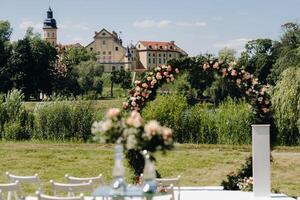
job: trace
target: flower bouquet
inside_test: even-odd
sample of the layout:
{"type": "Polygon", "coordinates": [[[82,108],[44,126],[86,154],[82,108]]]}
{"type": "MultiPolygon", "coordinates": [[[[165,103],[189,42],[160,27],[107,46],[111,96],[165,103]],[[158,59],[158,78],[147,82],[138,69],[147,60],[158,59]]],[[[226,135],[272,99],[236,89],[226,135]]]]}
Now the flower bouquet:
{"type": "Polygon", "coordinates": [[[142,151],[147,150],[150,154],[150,159],[155,162],[154,152],[159,151],[165,152],[173,148],[172,130],[169,128],[161,126],[157,121],[153,120],[145,123],[139,112],[135,111],[135,110],[130,113],[121,112],[118,108],[112,108],[107,111],[106,115],[102,121],[98,122],[94,122],[92,126],[92,132],[95,136],[94,139],[103,143],[115,143],[123,145],[124,149],[124,152],[130,166],[134,172],[135,177],[139,177],[143,170],[145,164],[145,160],[142,151]]]}

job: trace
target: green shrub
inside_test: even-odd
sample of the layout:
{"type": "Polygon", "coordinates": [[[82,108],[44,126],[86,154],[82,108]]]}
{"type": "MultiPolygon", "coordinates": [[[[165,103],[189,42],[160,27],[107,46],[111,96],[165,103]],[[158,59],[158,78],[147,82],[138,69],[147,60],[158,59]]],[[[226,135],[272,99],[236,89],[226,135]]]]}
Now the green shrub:
{"type": "Polygon", "coordinates": [[[0,131],[2,139],[9,140],[19,140],[30,139],[32,130],[32,117],[29,112],[26,111],[23,102],[24,96],[22,92],[18,90],[9,91],[5,97],[0,99],[0,131]]]}
{"type": "Polygon", "coordinates": [[[225,102],[221,103],[216,110],[214,115],[214,119],[216,126],[216,133],[218,137],[218,143],[223,144],[251,144],[251,126],[254,122],[255,117],[246,101],[240,101],[236,102],[229,97],[225,102]]]}
{"type": "Polygon", "coordinates": [[[180,137],[181,135],[180,141],[182,142],[199,143],[203,143],[212,144],[217,142],[217,137],[215,129],[214,112],[212,105],[205,103],[197,104],[188,110],[186,110],[182,118],[181,132],[180,137]]]}
{"type": "Polygon", "coordinates": [[[291,67],[287,69],[281,74],[280,78],[275,86],[272,98],[272,107],[274,112],[274,116],[276,125],[278,131],[276,140],[278,144],[283,145],[300,145],[300,68],[291,67]]]}
{"type": "Polygon", "coordinates": [[[49,140],[58,140],[63,141],[67,140],[80,141],[86,141],[92,136],[90,131],[92,123],[92,118],[93,118],[89,103],[82,101],[55,101],[53,102],[47,102],[41,103],[37,105],[34,111],[34,128],[35,126],[34,134],[34,138],[38,139],[49,140]]]}
{"type": "Polygon", "coordinates": [[[154,119],[158,121],[163,125],[172,128],[174,132],[174,138],[176,139],[180,138],[179,133],[180,133],[181,125],[181,118],[183,113],[188,107],[188,105],[186,99],[182,95],[172,94],[170,95],[163,95],[157,96],[157,98],[153,101],[149,102],[149,104],[144,108],[142,112],[142,116],[148,121],[149,120],[154,119]]]}
{"type": "Polygon", "coordinates": [[[22,132],[23,130],[21,125],[19,121],[9,121],[9,122],[4,124],[3,136],[1,137],[5,140],[18,140],[22,134],[22,132]]]}

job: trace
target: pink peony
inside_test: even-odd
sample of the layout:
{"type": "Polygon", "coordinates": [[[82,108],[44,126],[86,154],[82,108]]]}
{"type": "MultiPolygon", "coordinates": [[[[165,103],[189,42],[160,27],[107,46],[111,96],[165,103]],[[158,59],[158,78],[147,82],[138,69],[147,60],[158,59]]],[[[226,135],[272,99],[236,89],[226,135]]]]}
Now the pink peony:
{"type": "Polygon", "coordinates": [[[111,108],[107,111],[106,116],[106,117],[111,119],[112,118],[117,117],[120,113],[120,109],[116,108],[111,108]]]}
{"type": "Polygon", "coordinates": [[[127,124],[136,128],[141,127],[143,123],[143,120],[140,114],[140,113],[135,110],[131,112],[129,117],[127,118],[126,122],[127,124]]]}
{"type": "Polygon", "coordinates": [[[157,121],[153,120],[149,121],[144,127],[144,129],[146,136],[150,137],[150,136],[154,135],[158,132],[159,132],[161,127],[159,123],[157,121]]]}
{"type": "Polygon", "coordinates": [[[171,139],[172,139],[172,130],[169,128],[163,127],[162,130],[162,135],[164,140],[167,141],[171,139]]]}

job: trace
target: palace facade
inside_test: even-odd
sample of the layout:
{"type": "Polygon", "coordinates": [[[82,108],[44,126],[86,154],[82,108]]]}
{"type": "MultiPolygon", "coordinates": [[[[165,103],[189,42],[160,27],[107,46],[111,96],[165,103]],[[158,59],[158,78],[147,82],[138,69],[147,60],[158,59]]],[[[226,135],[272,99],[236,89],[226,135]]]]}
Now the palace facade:
{"type": "MultiPolygon", "coordinates": [[[[96,33],[93,37],[93,41],[84,47],[89,51],[93,51],[96,55],[98,62],[104,66],[104,71],[107,72],[123,69],[131,71],[139,71],[141,72],[149,70],[155,67],[160,65],[165,64],[170,60],[176,58],[187,56],[187,53],[176,45],[174,41],[167,42],[151,41],[138,41],[136,45],[131,44],[127,46],[123,46],[122,40],[118,34],[114,31],[110,32],[104,28],[96,33]]],[[[53,17],[53,12],[49,6],[49,10],[47,12],[47,17],[44,21],[43,32],[44,30],[44,39],[48,41],[52,46],[57,46],[57,28],[56,21],[53,17]]]]}

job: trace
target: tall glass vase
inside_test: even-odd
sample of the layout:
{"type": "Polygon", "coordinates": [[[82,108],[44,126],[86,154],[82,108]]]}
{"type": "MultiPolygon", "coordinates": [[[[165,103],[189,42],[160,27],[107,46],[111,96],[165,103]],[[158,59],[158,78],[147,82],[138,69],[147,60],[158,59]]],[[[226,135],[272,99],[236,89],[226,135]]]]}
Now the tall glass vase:
{"type": "Polygon", "coordinates": [[[115,147],[115,161],[113,169],[112,176],[113,181],[112,182],[112,186],[114,190],[115,195],[123,195],[126,190],[127,185],[125,181],[125,169],[123,163],[123,146],[119,144],[118,143],[115,147]]]}
{"type": "Polygon", "coordinates": [[[144,180],[143,187],[143,191],[147,193],[152,193],[156,192],[157,187],[156,180],[156,172],[154,162],[150,160],[150,154],[146,151],[143,152],[145,159],[145,165],[143,173],[143,182],[144,180]]]}

